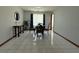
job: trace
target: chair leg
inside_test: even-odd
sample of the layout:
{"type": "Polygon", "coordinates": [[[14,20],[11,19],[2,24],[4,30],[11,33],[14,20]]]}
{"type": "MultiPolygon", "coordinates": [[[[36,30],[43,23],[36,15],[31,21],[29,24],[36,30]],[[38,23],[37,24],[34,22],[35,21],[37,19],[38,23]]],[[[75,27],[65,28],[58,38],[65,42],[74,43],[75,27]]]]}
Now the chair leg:
{"type": "Polygon", "coordinates": [[[40,40],[43,38],[41,33],[40,40]]]}
{"type": "Polygon", "coordinates": [[[37,39],[37,35],[35,35],[35,39],[32,41],[36,41],[37,39]]]}

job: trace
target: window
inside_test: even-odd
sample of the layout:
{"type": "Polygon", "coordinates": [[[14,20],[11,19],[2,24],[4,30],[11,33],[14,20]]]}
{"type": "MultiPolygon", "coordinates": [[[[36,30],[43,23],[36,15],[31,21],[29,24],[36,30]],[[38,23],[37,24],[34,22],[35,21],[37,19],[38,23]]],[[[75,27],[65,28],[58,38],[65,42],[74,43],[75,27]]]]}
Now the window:
{"type": "Polygon", "coordinates": [[[54,26],[54,14],[52,14],[52,29],[54,26]]]}
{"type": "Polygon", "coordinates": [[[33,25],[35,28],[35,26],[39,24],[37,23],[42,23],[43,25],[43,14],[33,14],[33,25]]]}

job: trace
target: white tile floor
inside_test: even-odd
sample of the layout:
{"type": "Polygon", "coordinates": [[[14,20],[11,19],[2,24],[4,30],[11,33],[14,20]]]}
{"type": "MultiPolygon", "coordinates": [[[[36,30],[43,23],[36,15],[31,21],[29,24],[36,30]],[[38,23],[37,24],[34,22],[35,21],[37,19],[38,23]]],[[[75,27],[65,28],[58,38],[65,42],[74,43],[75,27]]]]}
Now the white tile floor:
{"type": "Polygon", "coordinates": [[[55,36],[51,37],[50,32],[45,32],[45,36],[44,39],[40,40],[41,39],[37,39],[37,41],[33,41],[34,39],[32,34],[34,33],[27,31],[25,31],[23,35],[22,33],[19,38],[17,38],[19,37],[15,38],[7,43],[1,47],[0,48],[0,53],[33,53],[31,52],[38,53],[54,53],[52,52],[57,53],[62,53],[66,52],[64,53],[68,52],[66,53],[70,52],[74,53],[79,52],[79,48],[75,47],[75,46],[68,42],[64,39],[60,37],[54,33],[54,35],[55,36]],[[51,39],[52,38],[54,39],[51,39]]]}

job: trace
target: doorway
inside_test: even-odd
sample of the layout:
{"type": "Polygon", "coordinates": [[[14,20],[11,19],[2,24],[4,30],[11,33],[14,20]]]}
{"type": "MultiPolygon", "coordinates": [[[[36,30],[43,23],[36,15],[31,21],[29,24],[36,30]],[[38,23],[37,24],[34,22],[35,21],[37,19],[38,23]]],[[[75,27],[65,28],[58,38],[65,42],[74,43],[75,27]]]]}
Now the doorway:
{"type": "Polygon", "coordinates": [[[54,24],[54,14],[52,14],[51,21],[51,29],[52,27],[51,32],[51,45],[53,45],[53,36],[54,24]]]}

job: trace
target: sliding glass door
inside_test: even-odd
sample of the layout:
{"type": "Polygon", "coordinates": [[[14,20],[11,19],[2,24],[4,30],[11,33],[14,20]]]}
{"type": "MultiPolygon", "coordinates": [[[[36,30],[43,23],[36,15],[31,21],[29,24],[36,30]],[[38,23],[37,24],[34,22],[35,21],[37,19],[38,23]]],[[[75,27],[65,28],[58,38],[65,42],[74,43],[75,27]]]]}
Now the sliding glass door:
{"type": "Polygon", "coordinates": [[[33,14],[33,25],[34,27],[38,25],[38,23],[42,23],[43,25],[43,14],[33,14]]]}

